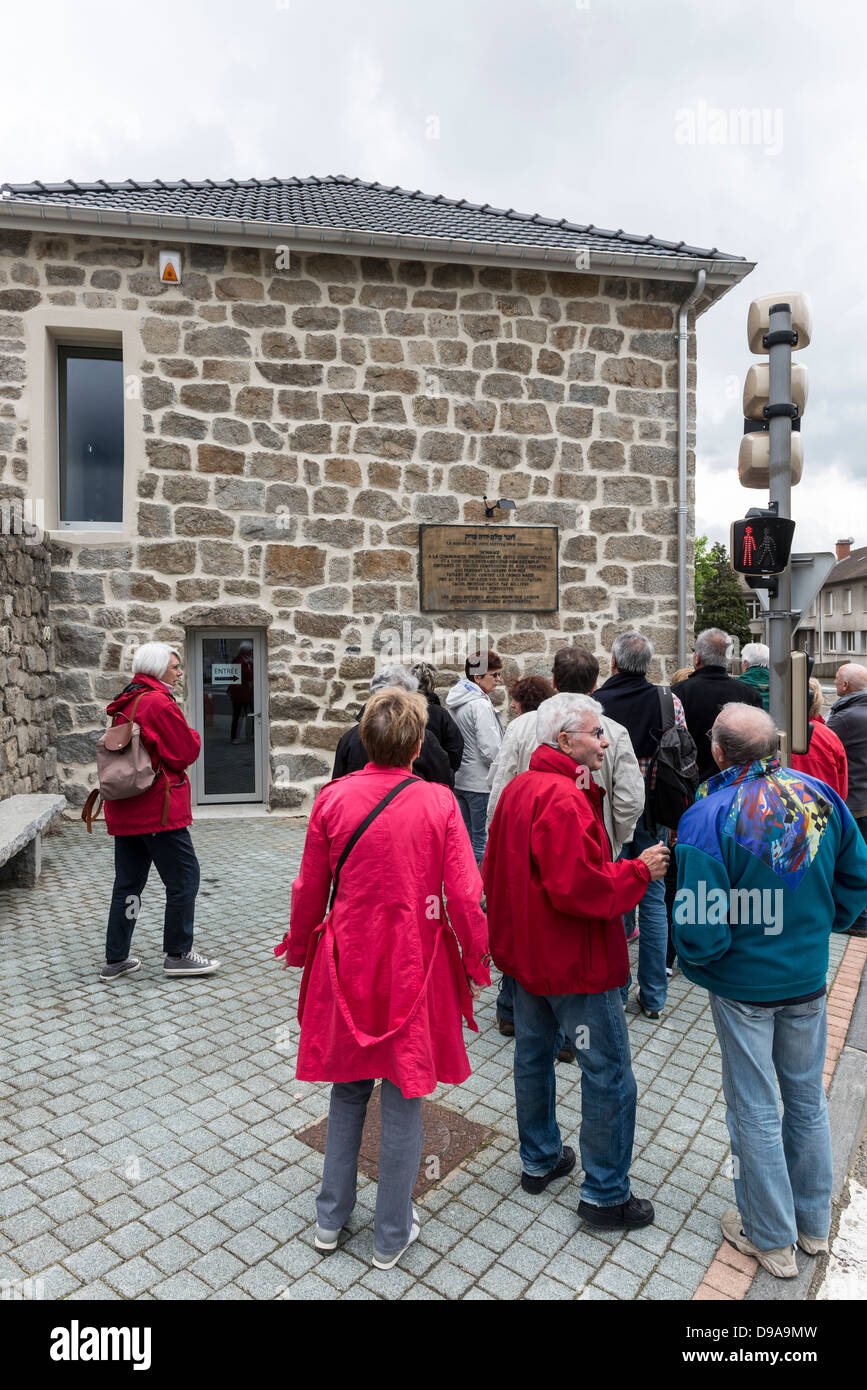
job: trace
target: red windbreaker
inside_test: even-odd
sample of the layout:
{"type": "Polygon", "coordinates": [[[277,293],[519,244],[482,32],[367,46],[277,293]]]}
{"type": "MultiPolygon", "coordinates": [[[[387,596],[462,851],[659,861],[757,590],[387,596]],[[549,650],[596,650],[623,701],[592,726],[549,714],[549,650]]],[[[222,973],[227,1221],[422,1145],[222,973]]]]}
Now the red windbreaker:
{"type": "Polygon", "coordinates": [[[332,912],[327,911],[333,873],[350,836],[385,794],[408,775],[405,769],[368,765],[325,786],[317,796],[309,821],[300,870],[292,888],[290,932],[285,940],[289,964],[305,966],[298,1007],[301,1029],[296,1074],[300,1080],[343,1082],[372,1078],[389,1078],[408,1099],[429,1094],[438,1083],[459,1084],[471,1074],[462,1033],[462,1017],[477,1032],[466,972],[480,985],[490,984],[486,919],[480,908],[481,882],[458,804],[449,788],[416,779],[376,818],[346,858],[332,912]]]}
{"type": "MultiPolygon", "coordinates": [[[[183,828],[192,822],[190,784],[185,771],[199,756],[201,745],[200,735],[189,726],[169,688],[156,678],[137,673],[131,684],[147,688],[137,706],[135,720],[142,730],[142,740],[150,754],[155,771],[161,764],[165,771],[148,790],[134,797],[104,802],[104,812],[108,833],[112,835],[136,835],[183,828]],[[162,823],[167,776],[170,789],[170,800],[166,824],[162,823]]],[[[107,712],[114,724],[121,722],[118,715],[129,714],[140,691],[127,689],[108,705],[107,712]]]]}
{"type": "Polygon", "coordinates": [[[651,877],[642,860],[613,862],[602,815],[602,790],[591,781],[586,789],[577,782],[589,779],[587,771],[560,750],[542,744],[532,755],[529,770],[506,784],[491,824],[482,871],[486,892],[490,947],[496,965],[534,995],[600,993],[627,983],[629,964],[622,915],[638,904],[651,877]]]}
{"type": "Polygon", "coordinates": [[[840,739],[826,724],[822,716],[818,715],[811,721],[813,725],[809,752],[805,754],[792,754],[791,766],[826,783],[845,800],[848,795],[848,765],[846,752],[840,739]]]}

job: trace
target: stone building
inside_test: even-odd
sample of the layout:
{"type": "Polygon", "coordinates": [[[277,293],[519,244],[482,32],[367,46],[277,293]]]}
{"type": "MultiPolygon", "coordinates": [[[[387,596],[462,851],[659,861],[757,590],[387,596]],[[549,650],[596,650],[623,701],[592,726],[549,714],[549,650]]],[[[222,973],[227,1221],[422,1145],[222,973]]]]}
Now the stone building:
{"type": "Polygon", "coordinates": [[[718,252],[337,177],[239,182],[4,185],[0,208],[0,495],[24,514],[32,545],[44,539],[52,554],[51,606],[57,665],[56,753],[61,790],[80,804],[94,782],[93,741],[104,724],[104,704],[123,685],[134,644],[157,636],[184,648],[186,713],[202,732],[206,750],[194,774],[194,798],[304,809],[330,772],[332,749],[360,706],[379,653],[418,655],[427,634],[446,685],[479,634],[524,669],[547,669],[556,648],[578,638],[604,653],[618,630],[638,623],[656,642],[662,672],[676,661],[679,562],[691,596],[691,549],[678,544],[678,442],[687,450],[681,511],[692,537],[695,319],[753,268],[750,262],[718,252]],[[418,574],[419,526],[428,523],[558,527],[559,610],[552,612],[421,613],[418,574]],[[678,308],[692,291],[682,422],[679,432],[678,308]],[[513,500],[517,510],[486,513],[485,498],[513,500]]]}

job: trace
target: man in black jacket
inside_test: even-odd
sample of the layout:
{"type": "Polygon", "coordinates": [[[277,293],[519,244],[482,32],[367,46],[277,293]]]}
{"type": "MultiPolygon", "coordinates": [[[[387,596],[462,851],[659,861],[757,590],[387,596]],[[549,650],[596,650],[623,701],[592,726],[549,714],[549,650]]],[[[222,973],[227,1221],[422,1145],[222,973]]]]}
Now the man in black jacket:
{"type": "Polygon", "coordinates": [[[682,703],[688,730],[696,744],[699,775],[703,782],[719,770],[711,755],[710,731],[723,705],[736,702],[762,707],[761,694],[749,685],[728,675],[726,668],[727,651],[729,643],[728,635],[718,627],[701,632],[696,638],[693,662],[695,670],[688,679],[671,687],[682,703]]]}
{"type": "MultiPolygon", "coordinates": [[[[414,763],[412,769],[413,773],[426,781],[439,783],[454,789],[454,773],[450,765],[448,756],[437,738],[430,728],[426,728],[420,756],[414,763]]],[[[362,769],[370,760],[361,739],[358,723],[342,736],[337,746],[332,774],[332,780],[362,769]]],[[[396,686],[411,691],[418,690],[418,680],[402,666],[395,664],[383,668],[371,679],[370,694],[389,686],[396,686]]],[[[364,710],[363,706],[358,716],[359,722],[364,710]]]]}

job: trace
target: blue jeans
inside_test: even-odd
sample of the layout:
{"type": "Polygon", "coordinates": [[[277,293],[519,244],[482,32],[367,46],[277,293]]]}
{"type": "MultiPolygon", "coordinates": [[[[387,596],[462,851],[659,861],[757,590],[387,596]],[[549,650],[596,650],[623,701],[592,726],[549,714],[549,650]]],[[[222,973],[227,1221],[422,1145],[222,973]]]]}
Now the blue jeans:
{"type": "Polygon", "coordinates": [[[735,1193],[745,1235],[760,1249],[779,1249],[795,1244],[798,1231],[817,1240],[827,1238],[830,1227],[833,1174],[830,1134],[826,1100],[822,1082],[826,1047],[826,996],[795,1005],[766,1008],[709,995],[722,1056],[722,1074],[733,1160],[735,1193]],[[784,1111],[780,1118],[776,1081],[779,1085],[784,1111]]]}
{"type": "MultiPolygon", "coordinates": [[[[852,926],[858,928],[867,928],[867,907],[864,909],[855,920],[852,926]]],[[[855,818],[856,824],[867,843],[867,816],[863,816],[855,818]]]]}
{"type": "Polygon", "coordinates": [[[581,1189],[582,1200],[601,1207],[624,1204],[630,1197],[629,1169],[633,1145],[637,1089],[632,1069],[627,1029],[617,988],[598,994],[531,995],[516,980],[514,990],[515,1049],[514,1078],[522,1170],[533,1175],[545,1175],[560,1161],[563,1146],[556,1118],[554,1056],[560,1030],[574,1043],[581,1068],[582,1116],[578,1143],[585,1177],[581,1189]]]}
{"type": "MultiPolygon", "coordinates": [[[[668,979],[666,972],[668,937],[668,926],[665,902],[665,880],[659,879],[649,883],[637,908],[624,916],[624,926],[628,936],[634,928],[636,911],[640,933],[638,947],[638,979],[641,1002],[649,1010],[663,1010],[666,1001],[668,979]]],[[[653,834],[649,833],[643,815],[636,826],[633,840],[624,846],[620,858],[626,860],[636,860],[646,848],[657,843],[667,842],[668,830],[661,828],[653,834]]],[[[621,998],[625,1005],[632,979],[631,972],[627,984],[621,988],[621,998]]]]}
{"type": "Polygon", "coordinates": [[[484,856],[486,844],[486,821],[489,793],[485,792],[464,791],[455,789],[455,793],[470,839],[476,862],[480,865],[484,856]]]}

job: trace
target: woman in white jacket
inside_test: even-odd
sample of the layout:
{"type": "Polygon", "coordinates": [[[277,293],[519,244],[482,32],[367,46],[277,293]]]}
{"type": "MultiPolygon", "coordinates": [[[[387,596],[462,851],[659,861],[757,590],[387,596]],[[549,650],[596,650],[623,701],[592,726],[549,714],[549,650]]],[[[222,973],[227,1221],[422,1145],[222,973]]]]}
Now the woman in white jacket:
{"type": "Polygon", "coordinates": [[[486,843],[486,818],[489,792],[488,777],[491,765],[499,753],[503,738],[503,727],[489,697],[501,679],[502,662],[497,653],[491,650],[469,657],[465,664],[466,678],[457,682],[449,692],[445,704],[465,740],[461,765],[455,774],[455,794],[461,809],[477,862],[481,865],[486,843]]]}

